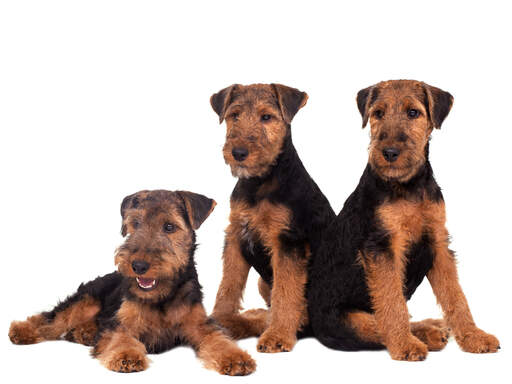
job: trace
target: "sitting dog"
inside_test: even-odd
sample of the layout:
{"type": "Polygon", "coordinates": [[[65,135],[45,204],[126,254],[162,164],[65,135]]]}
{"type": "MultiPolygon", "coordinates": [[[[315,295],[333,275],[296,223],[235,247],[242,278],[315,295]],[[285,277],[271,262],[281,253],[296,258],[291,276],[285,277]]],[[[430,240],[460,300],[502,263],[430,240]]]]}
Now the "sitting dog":
{"type": "Polygon", "coordinates": [[[351,194],[337,218],[329,227],[312,265],[308,295],[309,315],[314,334],[327,347],[343,350],[376,349],[386,347],[393,359],[415,361],[425,359],[428,350],[440,350],[446,345],[450,329],[463,351],[478,353],[496,352],[499,347],[498,339],[476,327],[465,297],[458,281],[454,253],[448,248],[449,236],[445,226],[445,207],[441,191],[434,178],[429,159],[429,141],[433,128],[439,128],[452,107],[453,99],[449,93],[417,81],[399,80],[383,82],[360,91],[357,96],[357,104],[363,119],[363,129],[370,120],[371,136],[368,164],[355,191],[351,194]],[[406,303],[426,275],[444,314],[444,321],[428,319],[421,322],[410,322],[406,303]]]}
{"type": "Polygon", "coordinates": [[[224,159],[231,169],[232,174],[239,179],[231,195],[230,224],[226,230],[225,245],[223,256],[223,276],[217,295],[212,317],[230,331],[231,335],[236,338],[259,336],[257,348],[260,352],[277,352],[290,351],[296,343],[298,332],[306,334],[307,314],[305,295],[308,262],[314,255],[321,232],[329,221],[336,217],[328,201],[306,171],[297,154],[292,142],[290,123],[297,111],[307,103],[307,94],[296,89],[277,84],[256,84],[248,86],[233,85],[211,96],[211,105],[220,118],[220,124],[225,118],[227,127],[226,141],[223,150],[224,159]],[[250,310],[239,314],[242,297],[249,271],[252,266],[260,274],[259,290],[270,309],[270,314],[265,310],[250,310]]]}
{"type": "Polygon", "coordinates": [[[58,340],[63,334],[65,339],[93,347],[92,354],[108,369],[120,372],[133,372],[145,370],[148,366],[147,353],[159,353],[181,344],[191,345],[207,367],[228,375],[245,375],[254,371],[255,363],[247,353],[243,351],[214,324],[207,318],[202,303],[202,292],[198,280],[194,260],[195,232],[215,207],[215,201],[199,194],[182,191],[175,192],[158,190],[138,192],[125,198],[121,204],[122,226],[122,235],[127,236],[125,242],[118,248],[115,258],[119,270],[81,285],[75,293],[59,304],[51,311],[31,316],[25,321],[12,323],[9,332],[10,340],[16,344],[30,344],[48,340],[58,340]]]}

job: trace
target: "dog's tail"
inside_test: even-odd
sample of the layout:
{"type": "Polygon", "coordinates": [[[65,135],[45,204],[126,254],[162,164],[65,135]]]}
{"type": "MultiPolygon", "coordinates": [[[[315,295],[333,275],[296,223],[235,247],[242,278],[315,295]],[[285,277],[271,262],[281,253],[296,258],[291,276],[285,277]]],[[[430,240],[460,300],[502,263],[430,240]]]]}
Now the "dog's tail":
{"type": "Polygon", "coordinates": [[[381,344],[365,341],[358,337],[352,328],[346,325],[342,320],[342,316],[339,315],[336,310],[329,309],[329,310],[322,311],[310,314],[310,318],[313,335],[325,346],[334,350],[349,351],[374,350],[380,350],[386,348],[381,344]]]}

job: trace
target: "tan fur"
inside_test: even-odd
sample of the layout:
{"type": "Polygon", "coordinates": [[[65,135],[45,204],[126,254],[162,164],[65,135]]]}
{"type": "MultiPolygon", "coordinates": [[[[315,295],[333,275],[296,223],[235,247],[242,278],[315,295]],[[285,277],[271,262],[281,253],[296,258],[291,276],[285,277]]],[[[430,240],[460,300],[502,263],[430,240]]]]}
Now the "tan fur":
{"type": "Polygon", "coordinates": [[[396,195],[403,197],[393,201],[384,201],[375,211],[380,227],[390,235],[390,254],[358,255],[358,261],[364,268],[375,314],[374,319],[360,314],[352,315],[353,327],[362,339],[385,344],[393,358],[407,360],[423,360],[428,350],[439,350],[445,346],[449,327],[463,350],[473,352],[495,352],[499,347],[498,340],[475,326],[466,300],[458,281],[455,263],[452,253],[448,248],[448,233],[445,227],[445,208],[443,202],[432,202],[428,197],[409,194],[401,183],[409,181],[425,163],[428,144],[433,128],[439,128],[453,102],[453,97],[448,93],[424,83],[411,80],[394,80],[380,83],[361,91],[358,95],[359,108],[363,116],[363,128],[370,120],[371,128],[371,141],[369,151],[369,164],[379,177],[392,183],[396,195]],[[427,275],[438,301],[442,308],[447,325],[436,320],[429,319],[422,322],[409,324],[407,308],[403,292],[406,251],[426,233],[432,238],[434,255],[433,266],[427,275]],[[384,149],[400,150],[397,157],[385,159],[384,149]],[[436,100],[443,100],[444,116],[436,115],[436,100]],[[365,105],[361,101],[359,94],[366,98],[365,105]]]}
{"type": "Polygon", "coordinates": [[[260,277],[258,280],[258,289],[261,296],[264,300],[268,308],[271,304],[271,289],[269,285],[260,277]]]}
{"type": "Polygon", "coordinates": [[[374,315],[366,312],[359,311],[353,312],[347,314],[344,320],[345,325],[349,326],[356,334],[362,341],[369,342],[379,344],[383,344],[384,342],[377,328],[377,324],[374,315]]]}
{"type": "Polygon", "coordinates": [[[95,349],[95,354],[107,368],[125,372],[130,372],[147,369],[148,363],[145,346],[137,340],[141,335],[145,335],[145,340],[147,344],[158,343],[159,337],[166,333],[170,333],[187,341],[198,352],[198,356],[204,363],[207,368],[214,369],[222,374],[233,375],[243,375],[253,372],[256,366],[254,362],[248,354],[238,348],[234,342],[215,326],[208,322],[206,314],[202,305],[198,304],[192,307],[181,304],[178,297],[178,304],[171,306],[164,312],[157,311],[151,308],[150,305],[132,301],[124,302],[118,312],[118,318],[120,325],[116,331],[105,333],[95,349]]]}
{"type": "Polygon", "coordinates": [[[90,346],[94,345],[94,341],[98,330],[95,319],[90,320],[77,326],[65,334],[64,338],[68,341],[90,346]]]}
{"type": "Polygon", "coordinates": [[[196,305],[186,314],[182,320],[183,328],[183,333],[185,337],[197,351],[198,356],[207,368],[213,369],[222,374],[230,375],[234,376],[239,375],[246,375],[252,372],[256,369],[256,364],[246,352],[239,349],[234,342],[225,335],[217,328],[207,323],[207,319],[206,314],[202,305],[196,305]]]}
{"type": "Polygon", "coordinates": [[[305,287],[307,280],[306,264],[308,260],[302,260],[288,256],[272,255],[272,264],[274,275],[274,284],[271,293],[270,322],[269,326],[261,336],[258,342],[257,349],[262,352],[275,352],[290,351],[297,341],[296,336],[297,332],[307,323],[307,312],[305,294],[305,287]]]}
{"type": "Polygon", "coordinates": [[[382,341],[394,359],[405,360],[423,360],[427,354],[427,346],[412,334],[409,319],[405,297],[403,295],[404,273],[406,260],[405,253],[409,246],[420,239],[421,235],[425,232],[431,232],[440,225],[440,222],[444,223],[444,214],[440,216],[439,205],[425,198],[418,201],[402,199],[392,203],[383,203],[377,210],[376,214],[382,226],[390,235],[390,243],[391,255],[377,255],[368,258],[366,269],[369,289],[375,311],[375,316],[378,333],[382,336],[382,341]]]}
{"type": "Polygon", "coordinates": [[[425,154],[424,149],[429,140],[433,125],[424,104],[426,84],[415,81],[390,81],[380,83],[374,88],[378,95],[374,103],[368,106],[367,114],[371,125],[371,140],[369,150],[369,162],[374,170],[384,179],[393,180],[404,182],[410,179],[425,162],[425,154]],[[397,161],[392,163],[387,162],[382,155],[382,150],[390,146],[400,149],[401,153],[397,161]],[[417,109],[421,114],[417,119],[409,119],[406,114],[408,109],[417,109]],[[398,140],[399,134],[404,134],[409,137],[403,142],[398,140]],[[378,113],[382,113],[383,117],[378,117],[378,113]]]}
{"type": "MultiPolygon", "coordinates": [[[[435,203],[425,198],[419,201],[401,200],[395,202],[382,204],[377,211],[377,215],[383,227],[391,236],[392,261],[383,254],[367,265],[367,274],[371,295],[375,306],[379,332],[389,337],[384,337],[384,343],[390,351],[392,357],[400,359],[422,359],[427,355],[421,351],[416,340],[412,339],[409,331],[405,301],[402,293],[404,265],[404,253],[409,246],[420,238],[421,234],[426,232],[432,234],[434,245],[434,265],[427,275],[440,305],[443,309],[448,326],[452,329],[455,337],[462,349],[469,352],[496,352],[500,344],[495,337],[480,330],[475,325],[466,300],[458,281],[455,262],[452,254],[448,247],[448,233],[445,227],[445,208],[443,202],[435,203]],[[378,309],[394,308],[392,316],[381,316],[378,309]]],[[[415,334],[428,344],[431,351],[444,348],[443,329],[435,335],[423,332],[416,326],[415,334]]]]}
{"type": "Polygon", "coordinates": [[[9,334],[11,341],[16,344],[31,344],[40,342],[46,340],[58,340],[68,332],[79,326],[88,323],[100,311],[100,306],[98,302],[89,296],[85,295],[83,299],[72,305],[63,311],[57,314],[54,320],[49,323],[42,314],[29,317],[26,321],[15,321],[11,323],[9,334]]]}
{"type": "MultiPolygon", "coordinates": [[[[116,252],[115,261],[119,271],[125,276],[134,278],[129,288],[132,294],[146,300],[156,300],[166,296],[169,292],[172,277],[187,264],[189,256],[188,251],[192,243],[192,234],[186,230],[187,226],[178,209],[180,201],[176,199],[175,201],[161,201],[144,209],[127,209],[124,216],[123,223],[129,236],[125,242],[116,252]],[[146,292],[139,289],[135,280],[136,275],[131,266],[133,260],[140,260],[150,262],[151,268],[144,274],[145,278],[158,280],[159,284],[153,291],[146,292]],[[161,229],[164,222],[172,223],[182,230],[166,235],[161,229]],[[158,250],[158,257],[154,257],[153,251],[158,250]],[[138,252],[132,252],[135,248],[138,252]]],[[[141,195],[140,200],[145,196],[141,195]]]]}
{"type": "Polygon", "coordinates": [[[467,301],[458,281],[458,276],[455,261],[453,254],[448,247],[449,242],[448,233],[444,225],[445,219],[445,212],[444,203],[437,206],[438,223],[432,229],[432,235],[434,240],[435,254],[434,263],[432,268],[427,275],[432,287],[438,302],[443,310],[446,321],[448,325],[452,330],[456,340],[462,349],[468,352],[479,353],[496,352],[499,347],[499,342],[497,338],[477,328],[473,320],[467,301]]]}
{"type": "Polygon", "coordinates": [[[179,297],[176,304],[170,307],[164,312],[153,310],[150,305],[132,301],[124,302],[118,312],[120,326],[116,332],[105,335],[106,341],[101,341],[96,348],[98,357],[105,366],[118,368],[122,371],[127,370],[142,370],[146,368],[148,362],[145,356],[146,351],[139,348],[137,338],[145,334],[146,344],[158,343],[159,338],[168,332],[189,342],[198,351],[198,356],[204,363],[207,368],[214,369],[221,374],[232,375],[244,375],[253,372],[256,365],[249,355],[238,348],[234,342],[225,335],[216,326],[209,324],[203,307],[200,303],[192,307],[180,304],[179,297]],[[131,367],[119,363],[122,359],[135,361],[131,367]],[[123,357],[127,355],[132,357],[123,357]]]}
{"type": "Polygon", "coordinates": [[[450,334],[450,330],[443,319],[426,319],[418,322],[411,322],[411,332],[418,338],[427,345],[429,351],[438,351],[443,349],[447,344],[450,334]]]}
{"type": "Polygon", "coordinates": [[[44,339],[38,330],[38,329],[46,324],[46,320],[43,315],[40,314],[28,317],[26,321],[13,321],[10,326],[9,333],[9,337],[12,343],[24,345],[25,344],[33,344],[38,343],[45,340],[44,339]]]}
{"type": "Polygon", "coordinates": [[[255,206],[235,201],[231,203],[230,225],[227,231],[224,258],[224,269],[223,278],[217,296],[217,301],[212,316],[231,332],[232,336],[238,338],[254,336],[255,330],[260,330],[263,323],[260,318],[256,319],[238,314],[249,267],[241,255],[239,239],[245,236],[257,235],[265,247],[270,250],[274,275],[274,286],[270,293],[270,287],[261,294],[270,295],[270,324],[258,343],[258,350],[265,352],[273,352],[291,350],[296,342],[296,333],[307,321],[307,315],[304,290],[307,278],[306,269],[306,262],[289,255],[280,255],[279,235],[288,228],[291,217],[291,213],[288,208],[263,200],[255,206]]]}
{"type": "MultiPolygon", "coordinates": [[[[443,320],[435,319],[427,319],[419,322],[410,322],[410,328],[412,334],[426,344],[429,351],[439,351],[445,347],[450,333],[443,320]]],[[[366,312],[357,311],[346,315],[345,324],[351,328],[361,340],[368,342],[379,344],[384,344],[384,340],[378,330],[377,322],[374,315],[366,312]]]]}
{"type": "Polygon", "coordinates": [[[212,316],[218,319],[221,316],[235,314],[241,309],[241,302],[247,279],[250,267],[242,256],[240,246],[239,234],[241,230],[238,220],[233,219],[238,216],[232,210],[230,217],[232,221],[226,230],[226,234],[225,245],[223,255],[223,271],[222,280],[218,290],[215,305],[212,316]]]}
{"type": "Polygon", "coordinates": [[[145,370],[149,365],[149,361],[146,356],[146,349],[144,345],[134,337],[122,331],[115,331],[104,336],[104,340],[100,341],[101,347],[101,351],[96,356],[104,366],[110,370],[120,372],[135,372],[145,370]]]}
{"type": "MultiPolygon", "coordinates": [[[[258,350],[272,352],[291,349],[297,340],[295,334],[306,321],[304,290],[306,278],[306,262],[287,260],[297,258],[293,255],[284,254],[278,237],[289,228],[292,212],[283,205],[271,203],[266,197],[279,187],[279,179],[266,180],[255,192],[258,202],[253,206],[238,200],[231,200],[230,224],[226,231],[223,275],[212,316],[227,329],[233,337],[239,338],[260,335],[269,326],[258,344],[258,350]],[[269,314],[263,310],[239,314],[242,297],[250,267],[241,254],[241,242],[252,242],[259,241],[269,251],[273,273],[273,290],[260,280],[259,290],[270,309],[269,314]]],[[[246,86],[235,84],[211,96],[210,103],[221,121],[226,120],[226,139],[223,149],[223,156],[233,175],[241,179],[266,176],[280,154],[284,143],[290,134],[290,124],[296,112],[306,104],[308,97],[306,93],[280,84],[255,84],[246,86]]]]}
{"type": "Polygon", "coordinates": [[[29,318],[24,322],[13,322],[8,335],[14,343],[22,344],[62,338],[87,345],[95,344],[91,353],[108,369],[120,372],[135,372],[145,370],[148,366],[147,352],[160,352],[175,345],[178,340],[195,348],[207,367],[215,369],[222,374],[245,375],[254,371],[255,363],[247,353],[239,349],[231,339],[222,333],[222,329],[207,319],[203,306],[199,302],[201,293],[194,270],[182,270],[192,265],[190,258],[194,243],[194,232],[211,212],[216,202],[204,196],[185,191],[174,192],[159,190],[140,192],[126,197],[121,206],[121,214],[123,218],[122,235],[128,237],[116,252],[116,262],[124,281],[117,281],[114,289],[124,289],[127,282],[131,285],[127,288],[135,297],[123,291],[117,312],[104,322],[96,318],[101,308],[100,301],[110,303],[109,292],[99,292],[97,300],[82,292],[89,289],[93,292],[109,290],[104,287],[106,280],[118,276],[110,275],[93,281],[80,288],[72,299],[57,307],[48,315],[44,313],[29,318]],[[184,283],[175,284],[176,278],[186,279],[184,283]],[[150,286],[143,279],[154,280],[150,286]],[[79,301],[73,303],[74,297],[82,297],[79,301]]]}
{"type": "MultiPolygon", "coordinates": [[[[409,322],[409,315],[405,298],[403,294],[403,255],[395,255],[391,258],[387,255],[377,255],[368,258],[367,275],[367,281],[373,306],[378,334],[380,334],[383,342],[393,359],[416,361],[426,359],[428,347],[411,333],[409,322]]],[[[401,247],[398,241],[394,248],[401,247]]]]}
{"type": "Polygon", "coordinates": [[[262,176],[266,173],[279,154],[287,131],[287,125],[279,105],[277,97],[271,85],[263,84],[257,84],[246,86],[236,85],[232,92],[230,104],[226,107],[225,114],[227,131],[226,140],[223,151],[225,161],[231,168],[233,175],[237,177],[262,176]],[[232,157],[232,149],[241,146],[247,147],[249,154],[248,158],[241,164],[232,157]],[[265,122],[261,122],[261,116],[265,114],[271,115],[271,119],[265,122]]]}

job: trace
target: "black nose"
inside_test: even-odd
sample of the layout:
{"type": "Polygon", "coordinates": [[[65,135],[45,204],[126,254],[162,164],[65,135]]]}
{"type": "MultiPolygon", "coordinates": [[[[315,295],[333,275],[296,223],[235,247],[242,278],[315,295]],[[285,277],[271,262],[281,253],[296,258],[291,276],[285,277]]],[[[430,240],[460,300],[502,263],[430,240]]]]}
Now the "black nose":
{"type": "Polygon", "coordinates": [[[150,264],[148,262],[140,260],[134,260],[132,263],[132,267],[133,271],[137,274],[142,275],[145,273],[146,273],[149,268],[150,264]]]}
{"type": "Polygon", "coordinates": [[[385,159],[389,162],[393,162],[397,160],[400,153],[400,150],[396,148],[384,148],[382,152],[385,159]]]}
{"type": "Polygon", "coordinates": [[[242,147],[232,148],[232,154],[235,160],[242,162],[243,161],[247,158],[248,154],[249,153],[247,149],[242,147]]]}

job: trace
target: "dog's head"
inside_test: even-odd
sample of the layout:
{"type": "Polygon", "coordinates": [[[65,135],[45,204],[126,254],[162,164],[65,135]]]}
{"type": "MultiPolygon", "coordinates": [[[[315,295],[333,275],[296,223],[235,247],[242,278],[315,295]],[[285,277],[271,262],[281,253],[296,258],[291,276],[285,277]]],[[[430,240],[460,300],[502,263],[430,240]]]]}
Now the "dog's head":
{"type": "Polygon", "coordinates": [[[419,81],[409,80],[392,80],[377,84],[359,91],[357,97],[357,104],[363,119],[363,129],[370,121],[371,131],[371,141],[369,149],[369,162],[373,170],[383,179],[401,182],[405,182],[412,178],[426,161],[428,144],[433,128],[439,128],[451,109],[453,102],[453,97],[447,92],[419,81]]]}
{"type": "Polygon", "coordinates": [[[184,191],[175,191],[157,190],[153,191],[141,191],[125,197],[121,205],[122,225],[122,234],[125,238],[124,242],[118,249],[114,260],[120,273],[129,280],[129,289],[132,294],[144,300],[157,300],[169,294],[177,277],[186,268],[195,249],[195,231],[209,215],[216,205],[215,201],[202,195],[184,191]]]}
{"type": "Polygon", "coordinates": [[[263,176],[268,172],[281,152],[284,140],[290,133],[290,124],[297,111],[305,105],[308,97],[306,93],[280,84],[255,84],[247,86],[233,85],[211,96],[210,102],[214,110],[219,116],[220,124],[225,118],[227,127],[226,141],[223,150],[224,159],[231,168],[232,173],[235,177],[244,178],[263,176]]]}

